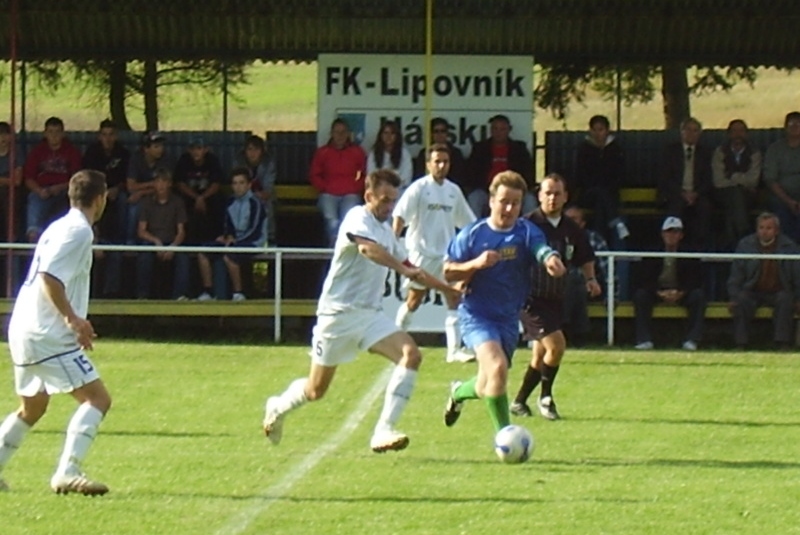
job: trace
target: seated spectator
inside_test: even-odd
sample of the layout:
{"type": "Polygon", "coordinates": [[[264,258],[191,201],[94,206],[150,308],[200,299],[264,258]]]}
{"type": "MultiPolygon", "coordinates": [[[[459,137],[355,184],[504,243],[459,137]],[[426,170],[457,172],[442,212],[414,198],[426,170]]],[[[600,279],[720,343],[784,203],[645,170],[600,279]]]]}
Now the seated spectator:
{"type": "MultiPolygon", "coordinates": [[[[465,195],[466,175],[465,159],[461,150],[449,141],[449,132],[450,126],[447,120],[441,117],[432,118],[430,125],[431,133],[431,141],[430,145],[447,145],[450,156],[450,170],[448,174],[448,179],[460,187],[465,195]]],[[[415,180],[428,174],[427,164],[428,160],[427,149],[424,147],[419,150],[418,156],[414,159],[413,164],[414,171],[413,178],[415,180]]]]}
{"type": "MultiPolygon", "coordinates": [[[[11,167],[11,125],[4,121],[0,123],[0,226],[2,226],[2,230],[0,230],[0,240],[13,242],[17,240],[15,236],[8,236],[7,229],[9,199],[11,187],[18,188],[22,182],[24,159],[19,149],[15,147],[13,169],[11,167]]],[[[17,189],[15,193],[19,194],[17,189]]]]}
{"type": "Polygon", "coordinates": [[[589,133],[584,142],[580,144],[577,151],[574,187],[577,193],[578,205],[593,211],[593,228],[618,250],[625,250],[624,240],[631,234],[619,214],[620,196],[620,188],[624,181],[624,160],[622,150],[614,135],[610,134],[610,122],[605,116],[597,115],[591,118],[589,124],[589,133]]]}
{"type": "MultiPolygon", "coordinates": [[[[601,287],[601,294],[596,298],[591,298],[586,289],[586,280],[582,269],[570,264],[567,274],[564,301],[564,314],[563,318],[564,330],[571,345],[578,347],[584,345],[591,328],[588,312],[589,299],[603,301],[607,293],[608,261],[606,257],[596,256],[594,266],[595,276],[601,287]]],[[[576,206],[570,206],[565,209],[564,214],[575,222],[581,229],[585,230],[590,244],[594,252],[608,251],[609,247],[600,233],[590,229],[586,229],[586,223],[582,209],[576,206]]],[[[619,286],[616,282],[617,278],[615,274],[615,300],[619,300],[619,286]]]]}
{"type": "Polygon", "coordinates": [[[711,172],[711,150],[698,143],[703,129],[698,119],[690,118],[682,122],[680,130],[681,140],[667,146],[664,154],[661,174],[658,185],[658,198],[665,206],[667,214],[681,219],[685,226],[687,244],[701,250],[706,249],[709,245],[711,218],[711,198],[713,187],[711,172]]]}
{"type": "MultiPolygon", "coordinates": [[[[142,245],[171,246],[179,246],[185,242],[186,209],[183,200],[172,191],[172,180],[170,171],[159,168],[155,170],[153,183],[154,193],[142,199],[139,214],[138,236],[142,245]]],[[[187,298],[189,277],[189,259],[186,254],[167,251],[157,252],[138,252],[137,257],[137,298],[146,299],[150,297],[153,284],[153,267],[156,260],[162,264],[172,263],[173,275],[171,297],[182,301],[187,298]]],[[[161,268],[158,273],[164,273],[161,268]]],[[[158,278],[162,282],[166,279],[158,278]]]]}
{"type": "Polygon", "coordinates": [[[800,112],[794,111],[786,115],[784,128],[786,137],[777,141],[770,145],[766,152],[764,162],[764,181],[770,192],[770,206],[779,219],[781,232],[795,242],[800,241],[800,112]]]}
{"type": "Polygon", "coordinates": [[[268,243],[272,244],[276,243],[275,207],[274,190],[276,179],[276,167],[275,160],[271,153],[267,150],[265,142],[261,137],[252,134],[246,142],[240,165],[248,169],[250,173],[250,179],[251,189],[256,197],[261,201],[267,215],[267,235],[268,243]]]}
{"type": "Polygon", "coordinates": [[[510,170],[519,173],[526,181],[528,189],[523,200],[522,213],[526,214],[531,212],[538,206],[535,194],[536,188],[533,173],[533,160],[531,154],[523,141],[512,140],[509,136],[512,128],[508,117],[504,115],[495,115],[489,120],[490,126],[490,138],[476,143],[473,147],[467,162],[468,176],[468,202],[477,218],[485,217],[488,213],[489,200],[488,187],[495,175],[503,171],[510,170]]]}
{"type": "Polygon", "coordinates": [[[410,154],[404,146],[402,136],[397,123],[393,121],[383,121],[378,134],[371,150],[368,155],[366,172],[368,174],[378,169],[389,169],[395,171],[402,180],[398,190],[399,196],[409,186],[412,180],[413,167],[410,154]]]}
{"type": "Polygon", "coordinates": [[[224,210],[224,198],[220,191],[223,173],[219,159],[212,153],[202,137],[196,137],[189,144],[188,151],[181,155],[176,165],[173,178],[178,191],[185,201],[188,220],[186,232],[186,243],[197,244],[211,241],[218,235],[224,210]]]}
{"type": "Polygon", "coordinates": [[[366,156],[361,147],[351,142],[350,129],[344,120],[337,118],[332,123],[330,141],[316,150],[311,163],[309,177],[311,185],[319,192],[318,205],[325,221],[329,248],[334,246],[340,223],[346,213],[353,207],[362,202],[366,167],[366,156]]]}
{"type": "Polygon", "coordinates": [[[138,235],[140,200],[145,197],[153,194],[154,190],[155,173],[157,169],[172,169],[171,163],[165,153],[164,136],[161,132],[155,131],[143,133],[141,149],[132,155],[127,174],[126,187],[128,195],[127,220],[125,235],[126,241],[132,245],[138,235]]]}
{"type": "MultiPolygon", "coordinates": [[[[656,302],[682,306],[688,311],[688,322],[685,339],[682,346],[684,350],[695,351],[703,336],[706,299],[702,286],[704,280],[702,263],[699,259],[679,258],[644,258],[635,273],[635,292],[633,301],[634,307],[636,338],[635,349],[646,350],[654,348],[651,332],[652,311],[656,302]]],[[[663,222],[661,234],[663,245],[663,251],[670,253],[687,251],[681,244],[683,237],[683,225],[681,219],[669,215],[663,222]]]]}
{"type": "Polygon", "coordinates": [[[761,173],[762,155],[759,149],[753,146],[747,141],[748,127],[742,119],[735,119],[730,122],[727,128],[728,140],[714,150],[712,161],[712,172],[714,188],[714,196],[719,206],[723,209],[724,225],[721,245],[723,250],[732,250],[740,239],[752,231],[748,212],[758,204],[758,189],[761,173]]]}
{"type": "Polygon", "coordinates": [[[32,243],[37,242],[40,234],[50,221],[68,210],[69,205],[67,193],[70,177],[81,168],[81,155],[77,148],[65,138],[63,121],[56,117],[49,117],[45,123],[44,137],[30,152],[23,169],[25,184],[29,191],[27,203],[26,232],[28,241],[32,243]]]}
{"type": "Polygon", "coordinates": [[[800,300],[800,263],[794,260],[778,260],[768,258],[774,254],[798,254],[797,245],[788,237],[781,233],[779,219],[774,213],[764,212],[756,218],[756,232],[741,239],[735,252],[743,254],[760,254],[763,258],[745,259],[735,259],[732,263],[730,275],[727,282],[730,309],[733,319],[734,341],[738,348],[745,349],[749,341],[749,328],[757,308],[764,305],[773,307],[773,339],[777,347],[787,349],[793,339],[793,316],[800,300]]]}
{"type": "MultiPolygon", "coordinates": [[[[266,242],[266,215],[263,205],[250,189],[250,174],[247,168],[242,167],[232,170],[231,177],[233,194],[226,211],[223,233],[208,245],[223,247],[263,247],[266,242]]],[[[241,264],[255,257],[255,253],[226,253],[221,256],[230,277],[233,292],[232,301],[243,301],[247,298],[243,292],[241,264]]],[[[208,254],[200,253],[198,259],[203,291],[198,298],[199,302],[212,299],[212,265],[208,254]]],[[[221,299],[225,298],[226,293],[223,281],[216,284],[213,293],[216,298],[221,299]]],[[[219,281],[219,277],[214,278],[219,281]]]]}

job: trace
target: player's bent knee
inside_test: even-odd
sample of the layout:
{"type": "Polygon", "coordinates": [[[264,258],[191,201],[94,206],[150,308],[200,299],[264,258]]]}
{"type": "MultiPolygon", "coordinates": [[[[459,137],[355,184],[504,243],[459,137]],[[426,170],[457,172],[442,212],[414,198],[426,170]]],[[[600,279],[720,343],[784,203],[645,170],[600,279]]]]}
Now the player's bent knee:
{"type": "Polygon", "coordinates": [[[406,368],[414,369],[418,369],[421,365],[422,361],[422,355],[418,347],[414,344],[406,344],[403,348],[403,363],[406,368]]]}

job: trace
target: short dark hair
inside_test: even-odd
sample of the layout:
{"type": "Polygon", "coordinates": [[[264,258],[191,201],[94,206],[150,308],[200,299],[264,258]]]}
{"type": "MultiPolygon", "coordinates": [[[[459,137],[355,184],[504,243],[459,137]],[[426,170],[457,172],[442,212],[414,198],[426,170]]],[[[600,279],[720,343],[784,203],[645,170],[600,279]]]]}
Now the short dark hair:
{"type": "Polygon", "coordinates": [[[245,143],[245,148],[252,147],[260,150],[263,152],[265,149],[265,144],[264,139],[257,135],[250,135],[247,139],[245,143]]]}
{"type": "Polygon", "coordinates": [[[170,170],[164,167],[160,166],[155,168],[153,172],[153,176],[154,180],[159,180],[159,179],[167,181],[172,183],[172,174],[170,170]]]}
{"type": "Polygon", "coordinates": [[[63,120],[57,117],[53,116],[51,116],[45,121],[44,125],[45,129],[50,126],[57,126],[61,128],[62,130],[64,129],[64,125],[63,120]]]}
{"type": "Polygon", "coordinates": [[[232,169],[229,175],[230,179],[232,183],[234,177],[242,175],[247,177],[248,181],[250,181],[251,177],[250,171],[247,167],[243,166],[237,166],[232,169]]]}
{"type": "Polygon", "coordinates": [[[11,132],[11,127],[9,123],[5,121],[0,121],[0,133],[10,134],[11,132]]]}
{"type": "Polygon", "coordinates": [[[509,119],[506,115],[502,114],[496,114],[490,118],[488,122],[492,123],[496,121],[502,121],[509,125],[511,124],[509,119]]]}
{"type": "Polygon", "coordinates": [[[784,126],[788,126],[788,123],[792,120],[800,120],[800,112],[796,111],[792,111],[787,114],[785,118],[784,125],[784,126]]]}
{"type": "Polygon", "coordinates": [[[449,147],[445,144],[434,143],[428,148],[426,152],[427,156],[427,161],[429,161],[431,157],[434,152],[441,152],[446,153],[450,156],[450,151],[449,147]]]}
{"type": "Polygon", "coordinates": [[[84,169],[77,172],[70,178],[68,190],[68,195],[71,205],[86,208],[90,207],[97,197],[106,193],[107,189],[106,178],[105,174],[99,171],[87,169],[84,169]]]}
{"type": "Polygon", "coordinates": [[[440,117],[436,117],[432,119],[431,118],[430,126],[431,130],[435,129],[436,126],[444,126],[448,128],[449,128],[450,125],[446,118],[440,117]]]}
{"type": "Polygon", "coordinates": [[[105,119],[100,122],[99,129],[101,130],[105,128],[111,128],[115,130],[117,129],[116,123],[112,120],[107,118],[108,119],[105,119]]]}
{"type": "Polygon", "coordinates": [[[590,118],[589,123],[589,127],[592,128],[599,123],[603,125],[606,129],[610,129],[610,124],[609,120],[606,116],[602,115],[595,115],[590,118]]]}
{"type": "Polygon", "coordinates": [[[365,189],[373,191],[385,183],[397,188],[401,185],[401,180],[398,174],[393,170],[382,168],[383,169],[378,169],[368,174],[365,180],[365,189]]]}
{"type": "Polygon", "coordinates": [[[744,120],[740,119],[734,119],[729,122],[727,129],[729,132],[733,126],[737,124],[739,124],[743,126],[746,131],[748,130],[748,126],[744,120]]]}

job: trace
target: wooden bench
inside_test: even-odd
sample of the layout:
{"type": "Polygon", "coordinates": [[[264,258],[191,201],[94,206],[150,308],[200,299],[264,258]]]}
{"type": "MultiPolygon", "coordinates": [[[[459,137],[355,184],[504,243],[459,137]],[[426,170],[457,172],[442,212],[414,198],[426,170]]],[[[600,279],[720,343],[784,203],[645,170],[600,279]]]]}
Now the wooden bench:
{"type": "Polygon", "coordinates": [[[290,185],[285,185],[277,184],[274,191],[277,206],[276,213],[290,213],[294,214],[305,213],[315,213],[319,210],[316,205],[318,194],[317,190],[310,185],[306,184],[290,185]]]}
{"type": "MultiPolygon", "coordinates": [[[[661,304],[655,306],[653,310],[653,318],[660,319],[664,319],[687,318],[687,313],[683,306],[661,304]]],[[[715,301],[707,304],[705,315],[706,319],[730,319],[731,317],[727,307],[727,302],[715,301]]],[[[618,303],[615,307],[614,312],[615,319],[627,319],[634,318],[634,307],[632,302],[627,301],[618,303]]],[[[594,318],[607,318],[607,307],[605,303],[590,303],[588,307],[589,317],[594,318]]],[[[772,317],[772,309],[769,307],[759,307],[756,312],[755,317],[762,319],[768,319],[772,317]]]]}

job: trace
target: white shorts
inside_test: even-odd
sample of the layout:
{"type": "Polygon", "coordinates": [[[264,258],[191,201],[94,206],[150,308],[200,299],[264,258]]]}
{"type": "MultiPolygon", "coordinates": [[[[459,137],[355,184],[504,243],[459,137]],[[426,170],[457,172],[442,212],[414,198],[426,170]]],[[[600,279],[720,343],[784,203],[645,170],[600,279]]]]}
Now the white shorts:
{"type": "Polygon", "coordinates": [[[98,371],[87,355],[82,351],[78,350],[66,354],[50,358],[39,363],[21,366],[15,364],[14,368],[16,393],[21,396],[32,397],[41,392],[49,394],[68,393],[73,391],[100,378],[98,371]]]}
{"type": "Polygon", "coordinates": [[[373,310],[358,310],[318,316],[316,325],[313,329],[312,344],[310,355],[313,363],[324,366],[334,366],[353,361],[358,353],[368,349],[385,338],[401,330],[384,313],[373,310]]]}
{"type": "MultiPolygon", "coordinates": [[[[435,257],[425,256],[413,251],[409,251],[409,262],[436,277],[440,279],[444,279],[444,257],[435,257]]],[[[405,277],[403,283],[403,288],[408,289],[423,290],[427,290],[427,287],[405,277]]]]}

